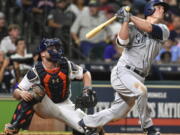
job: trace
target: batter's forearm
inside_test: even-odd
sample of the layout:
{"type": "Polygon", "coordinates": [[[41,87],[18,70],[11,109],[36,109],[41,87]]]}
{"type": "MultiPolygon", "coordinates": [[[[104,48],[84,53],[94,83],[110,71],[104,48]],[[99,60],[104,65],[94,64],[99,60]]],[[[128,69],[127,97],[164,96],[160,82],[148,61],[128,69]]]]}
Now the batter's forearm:
{"type": "Polygon", "coordinates": [[[131,15],[130,21],[131,19],[131,23],[132,21],[136,27],[141,30],[145,32],[152,32],[152,24],[144,19],[138,18],[140,17],[132,16],[131,15]]]}
{"type": "Polygon", "coordinates": [[[123,23],[118,35],[119,35],[119,38],[123,40],[127,40],[129,37],[129,33],[128,22],[125,22],[123,23]]]}
{"type": "Polygon", "coordinates": [[[92,80],[91,75],[89,71],[86,71],[83,75],[83,81],[84,87],[92,86],[92,80]]]}

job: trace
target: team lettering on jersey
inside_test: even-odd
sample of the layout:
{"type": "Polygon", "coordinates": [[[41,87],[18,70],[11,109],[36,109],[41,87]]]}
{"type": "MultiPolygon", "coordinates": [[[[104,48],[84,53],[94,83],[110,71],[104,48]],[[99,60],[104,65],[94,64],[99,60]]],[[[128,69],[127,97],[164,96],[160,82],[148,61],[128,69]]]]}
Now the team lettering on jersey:
{"type": "Polygon", "coordinates": [[[133,39],[133,44],[135,44],[135,46],[141,44],[145,43],[145,41],[146,35],[140,34],[142,33],[137,33],[135,36],[134,41],[133,39]]]}

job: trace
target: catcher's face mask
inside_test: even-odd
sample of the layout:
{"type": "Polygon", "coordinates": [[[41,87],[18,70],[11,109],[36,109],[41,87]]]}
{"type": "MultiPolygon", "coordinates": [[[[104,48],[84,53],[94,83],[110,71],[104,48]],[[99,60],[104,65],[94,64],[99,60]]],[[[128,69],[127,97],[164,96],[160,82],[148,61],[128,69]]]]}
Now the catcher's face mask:
{"type": "Polygon", "coordinates": [[[48,61],[56,62],[62,57],[63,53],[61,46],[62,44],[60,40],[56,38],[54,39],[44,39],[41,41],[39,49],[40,49],[40,52],[45,51],[47,51],[48,52],[50,57],[46,59],[50,60],[48,61]]]}
{"type": "Polygon", "coordinates": [[[47,52],[48,52],[50,56],[50,60],[54,62],[56,62],[61,58],[63,53],[62,54],[62,49],[57,45],[53,45],[55,46],[51,46],[47,48],[47,52]]]}

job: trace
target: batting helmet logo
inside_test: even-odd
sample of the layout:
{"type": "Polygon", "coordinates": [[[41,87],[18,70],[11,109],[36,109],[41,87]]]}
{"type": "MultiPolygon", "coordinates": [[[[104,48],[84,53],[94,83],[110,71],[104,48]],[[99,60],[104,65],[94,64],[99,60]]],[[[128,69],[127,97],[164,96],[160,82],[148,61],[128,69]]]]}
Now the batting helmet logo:
{"type": "Polygon", "coordinates": [[[165,12],[169,9],[169,5],[162,0],[152,0],[150,1],[145,5],[144,12],[145,17],[152,15],[155,11],[154,5],[155,6],[156,5],[160,5],[164,6],[165,12]]]}

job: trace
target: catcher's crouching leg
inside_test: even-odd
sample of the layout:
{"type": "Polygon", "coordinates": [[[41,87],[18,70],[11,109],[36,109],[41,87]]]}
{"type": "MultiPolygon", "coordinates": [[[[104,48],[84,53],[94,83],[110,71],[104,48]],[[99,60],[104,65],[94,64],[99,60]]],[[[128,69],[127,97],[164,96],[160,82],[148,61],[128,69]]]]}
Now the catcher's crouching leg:
{"type": "Polygon", "coordinates": [[[41,89],[42,89],[42,87],[37,85],[31,88],[29,92],[31,92],[33,96],[33,100],[32,100],[28,102],[24,101],[25,100],[20,101],[20,102],[17,106],[17,107],[13,115],[13,117],[11,121],[11,123],[6,124],[5,127],[4,131],[5,135],[12,135],[18,133],[20,129],[28,129],[32,119],[34,113],[33,106],[34,105],[41,101],[45,94],[46,93],[43,93],[41,89]]]}
{"type": "Polygon", "coordinates": [[[32,108],[33,104],[31,102],[27,102],[23,100],[23,101],[20,102],[17,107],[13,115],[13,117],[11,121],[12,122],[5,125],[4,133],[7,135],[12,135],[18,133],[19,129],[27,129],[29,127],[32,117],[34,113],[33,106],[32,108]]]}

